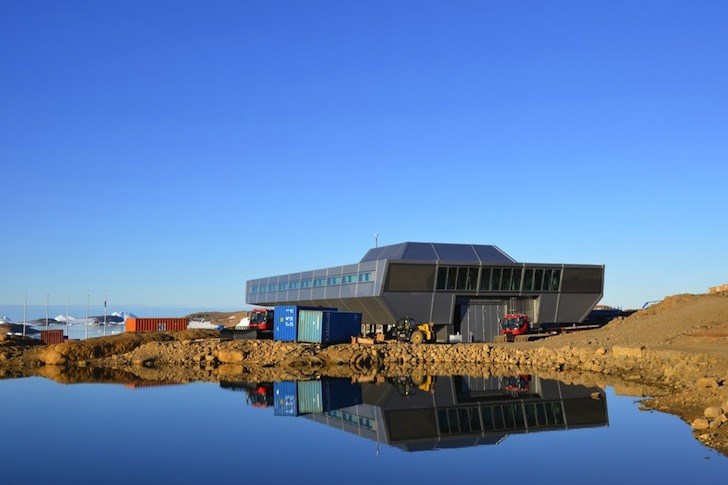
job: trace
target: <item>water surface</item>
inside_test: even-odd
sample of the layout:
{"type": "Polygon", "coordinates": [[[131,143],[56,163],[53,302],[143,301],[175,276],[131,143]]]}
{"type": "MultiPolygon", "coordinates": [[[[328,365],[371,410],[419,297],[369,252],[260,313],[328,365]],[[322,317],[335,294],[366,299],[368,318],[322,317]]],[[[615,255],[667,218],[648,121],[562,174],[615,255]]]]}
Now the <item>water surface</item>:
{"type": "Polygon", "coordinates": [[[450,483],[458,479],[479,483],[546,482],[582,483],[637,482],[683,483],[688,480],[719,480],[728,473],[728,459],[694,440],[688,426],[676,417],[660,413],[640,411],[634,399],[615,395],[611,389],[586,388],[530,377],[527,379],[437,377],[430,383],[393,382],[341,388],[341,383],[305,385],[295,394],[290,391],[293,383],[196,383],[179,385],[119,384],[61,384],[38,377],[0,381],[0,396],[4,418],[0,459],[4,483],[204,483],[220,480],[248,483],[450,483]],[[297,396],[295,412],[283,405],[284,389],[289,388],[289,401],[297,396]]]}

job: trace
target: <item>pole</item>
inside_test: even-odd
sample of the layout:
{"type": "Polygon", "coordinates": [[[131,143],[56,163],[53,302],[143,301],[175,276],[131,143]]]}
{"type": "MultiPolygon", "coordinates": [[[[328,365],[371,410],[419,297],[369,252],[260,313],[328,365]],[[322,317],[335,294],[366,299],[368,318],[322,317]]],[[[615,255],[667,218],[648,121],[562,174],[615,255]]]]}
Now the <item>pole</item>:
{"type": "Polygon", "coordinates": [[[89,309],[90,295],[87,294],[87,303],[86,310],[85,329],[85,339],[88,339],[88,327],[89,321],[88,323],[89,313],[89,309]]]}
{"type": "Polygon", "coordinates": [[[377,233],[374,234],[375,240],[375,248],[379,247],[378,246],[378,240],[379,234],[377,233]]]}
{"type": "Polygon", "coordinates": [[[69,328],[70,320],[70,292],[67,296],[67,304],[66,325],[66,336],[70,338],[70,326],[69,328]]]}
{"type": "Polygon", "coordinates": [[[27,311],[27,292],[25,293],[24,304],[23,323],[23,336],[27,335],[26,334],[27,311]]]}
{"type": "Polygon", "coordinates": [[[49,323],[49,321],[48,323],[49,317],[49,308],[48,310],[49,304],[49,295],[47,292],[46,299],[45,319],[45,324],[47,328],[49,323]]]}
{"type": "Polygon", "coordinates": [[[107,295],[105,295],[104,304],[104,331],[103,335],[106,336],[107,315],[107,295]]]}

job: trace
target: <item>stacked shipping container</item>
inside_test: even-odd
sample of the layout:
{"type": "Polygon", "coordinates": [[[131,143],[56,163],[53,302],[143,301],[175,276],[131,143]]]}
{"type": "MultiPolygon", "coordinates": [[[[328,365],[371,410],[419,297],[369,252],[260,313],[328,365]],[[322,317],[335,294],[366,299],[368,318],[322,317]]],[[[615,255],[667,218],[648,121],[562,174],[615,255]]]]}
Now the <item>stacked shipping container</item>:
{"type": "Polygon", "coordinates": [[[362,403],[362,393],[360,384],[352,384],[349,379],[324,378],[316,381],[302,381],[298,382],[286,381],[274,383],[274,415],[283,416],[297,416],[301,414],[318,413],[330,411],[360,404],[362,403]]]}
{"type": "Polygon", "coordinates": [[[360,336],[362,318],[361,313],[351,312],[340,312],[335,309],[327,308],[317,308],[293,306],[276,306],[274,310],[274,339],[284,341],[295,341],[330,344],[348,342],[352,336],[360,336]]]}

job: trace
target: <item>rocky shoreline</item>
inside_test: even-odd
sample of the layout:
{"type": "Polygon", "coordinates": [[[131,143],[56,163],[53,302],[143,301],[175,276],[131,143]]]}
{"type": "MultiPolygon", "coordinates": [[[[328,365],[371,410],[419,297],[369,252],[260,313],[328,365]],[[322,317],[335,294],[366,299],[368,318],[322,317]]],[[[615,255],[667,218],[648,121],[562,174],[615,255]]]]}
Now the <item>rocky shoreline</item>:
{"type": "Polygon", "coordinates": [[[413,344],[391,342],[373,345],[345,344],[322,347],[315,344],[267,341],[220,341],[218,332],[201,330],[170,333],[124,334],[45,346],[31,339],[7,337],[0,342],[0,378],[40,375],[61,382],[150,382],[233,381],[266,382],[289,379],[308,379],[322,376],[343,377],[362,382],[397,376],[473,375],[477,376],[533,374],[574,384],[613,386],[617,392],[647,398],[643,403],[645,407],[678,415],[692,426],[695,438],[728,456],[728,298],[720,295],[680,295],[666,300],[655,309],[610,324],[599,330],[555,337],[542,341],[514,344],[413,344]]]}

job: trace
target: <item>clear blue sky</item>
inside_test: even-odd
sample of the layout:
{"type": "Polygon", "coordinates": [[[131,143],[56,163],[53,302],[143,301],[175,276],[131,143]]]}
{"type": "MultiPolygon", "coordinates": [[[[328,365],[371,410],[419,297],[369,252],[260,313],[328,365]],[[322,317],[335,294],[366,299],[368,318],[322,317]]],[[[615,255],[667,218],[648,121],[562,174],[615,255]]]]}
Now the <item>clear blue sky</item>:
{"type": "Polygon", "coordinates": [[[245,279],[357,262],[380,233],[380,244],[420,241],[496,244],[518,261],[606,264],[605,304],[631,307],[678,292],[703,292],[710,286],[728,282],[728,2],[720,1],[478,1],[436,2],[126,1],[122,2],[5,0],[0,3],[0,304],[21,304],[26,291],[33,304],[64,303],[69,292],[79,301],[106,294],[116,303],[156,305],[243,306],[245,279]]]}

